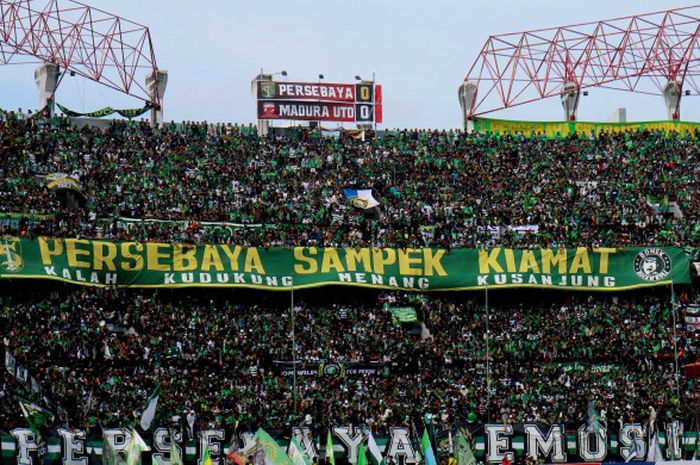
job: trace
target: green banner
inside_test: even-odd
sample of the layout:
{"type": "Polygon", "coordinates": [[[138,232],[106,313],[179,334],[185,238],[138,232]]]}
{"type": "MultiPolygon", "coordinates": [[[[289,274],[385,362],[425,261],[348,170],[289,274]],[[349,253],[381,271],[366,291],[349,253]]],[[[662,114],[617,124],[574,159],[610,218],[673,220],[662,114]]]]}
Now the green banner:
{"type": "Polygon", "coordinates": [[[220,244],[197,245],[159,243],[115,242],[102,240],[4,237],[0,241],[0,278],[21,278],[50,279],[95,286],[160,287],[216,286],[287,290],[332,285],[342,285],[422,291],[517,287],[558,288],[577,290],[616,290],[690,282],[689,260],[683,249],[658,247],[553,249],[517,250],[501,248],[482,249],[406,249],[384,248],[370,249],[297,247],[289,249],[248,247],[220,244]]]}
{"type": "Polygon", "coordinates": [[[131,119],[142,115],[152,109],[153,105],[147,102],[144,107],[133,109],[115,109],[109,106],[92,112],[82,113],[73,111],[57,103],[57,107],[67,116],[72,117],[88,117],[99,118],[109,116],[117,112],[121,116],[131,119]]]}
{"type": "Polygon", "coordinates": [[[661,121],[629,122],[623,123],[547,121],[528,121],[506,120],[483,118],[474,118],[474,131],[479,132],[489,132],[501,134],[507,134],[540,135],[552,138],[557,137],[563,137],[574,134],[585,136],[598,135],[602,132],[648,131],[661,131],[665,133],[674,132],[694,136],[696,131],[700,131],[700,123],[675,121],[661,121]]]}
{"type": "Polygon", "coordinates": [[[417,321],[417,315],[415,309],[411,307],[389,307],[394,323],[398,322],[401,323],[411,323],[417,321]]]}
{"type": "Polygon", "coordinates": [[[0,212],[0,221],[5,219],[8,220],[16,220],[27,219],[31,221],[44,221],[53,219],[56,216],[53,214],[43,214],[27,213],[5,212],[0,212]]]}

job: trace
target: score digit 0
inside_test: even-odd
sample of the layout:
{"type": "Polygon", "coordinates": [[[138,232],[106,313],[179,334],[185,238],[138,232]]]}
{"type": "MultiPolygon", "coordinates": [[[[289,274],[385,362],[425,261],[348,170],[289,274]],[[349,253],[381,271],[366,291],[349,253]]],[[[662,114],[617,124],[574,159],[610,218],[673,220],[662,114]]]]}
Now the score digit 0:
{"type": "Polygon", "coordinates": [[[360,87],[360,100],[365,101],[369,101],[370,99],[370,88],[367,86],[364,86],[360,87]]]}

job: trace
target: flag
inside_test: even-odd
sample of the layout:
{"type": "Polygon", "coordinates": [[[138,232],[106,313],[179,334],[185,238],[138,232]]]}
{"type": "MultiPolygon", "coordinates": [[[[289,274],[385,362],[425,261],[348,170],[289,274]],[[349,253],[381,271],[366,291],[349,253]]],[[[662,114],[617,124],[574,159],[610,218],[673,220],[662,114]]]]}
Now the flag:
{"type": "Polygon", "coordinates": [[[177,443],[173,439],[171,442],[170,465],[183,465],[183,462],[181,450],[177,443]]]}
{"type": "Polygon", "coordinates": [[[429,437],[427,429],[425,429],[421,441],[421,450],[422,450],[425,462],[425,465],[437,465],[436,460],[429,437]]]}
{"type": "Polygon", "coordinates": [[[43,408],[38,405],[20,398],[19,402],[21,410],[31,430],[35,436],[37,444],[43,443],[45,438],[43,436],[47,435],[41,432],[49,429],[47,425],[53,418],[53,414],[49,411],[43,408]]]}
{"type": "Polygon", "coordinates": [[[662,453],[661,453],[656,434],[654,434],[651,439],[646,459],[646,462],[656,463],[660,463],[663,459],[662,453]]]}
{"type": "Polygon", "coordinates": [[[588,408],[588,425],[590,430],[594,432],[598,435],[602,436],[603,426],[600,422],[600,416],[596,410],[592,402],[589,401],[588,408]]]}
{"type": "MultiPolygon", "coordinates": [[[[102,461],[103,465],[117,465],[117,455],[115,450],[111,443],[110,443],[105,436],[103,440],[103,448],[102,461]]],[[[174,462],[172,465],[176,465],[174,462]]]]}
{"type": "Polygon", "coordinates": [[[334,465],[335,465],[335,458],[333,449],[333,445],[332,436],[330,431],[329,429],[327,437],[326,452],[326,459],[329,464],[334,465]]]}
{"type": "Polygon", "coordinates": [[[153,421],[155,417],[159,395],[159,391],[160,385],[158,385],[154,391],[148,399],[146,405],[141,417],[140,424],[141,428],[145,431],[149,430],[153,421]]]}
{"type": "MultiPolygon", "coordinates": [[[[261,428],[259,428],[255,434],[256,443],[261,447],[264,452],[267,464],[278,465],[292,465],[292,462],[279,445],[270,435],[261,428]]],[[[205,462],[203,465],[207,465],[205,462]]]]}
{"type": "Polygon", "coordinates": [[[396,324],[397,323],[411,323],[417,321],[417,315],[415,309],[411,307],[390,307],[389,310],[392,316],[392,322],[396,324]]]}
{"type": "Polygon", "coordinates": [[[458,465],[475,465],[476,461],[475,457],[467,440],[463,433],[460,431],[457,436],[456,441],[454,448],[454,452],[457,459],[458,465]]]}
{"type": "MultiPolygon", "coordinates": [[[[16,372],[16,359],[10,349],[6,347],[5,350],[5,365],[8,372],[14,377],[16,372]]],[[[6,250],[9,250],[7,245],[5,244],[6,250]]],[[[9,263],[9,258],[8,261],[9,263]]]]}
{"type": "MultiPolygon", "coordinates": [[[[419,437],[418,436],[418,431],[414,424],[413,420],[411,420],[411,424],[412,428],[411,429],[413,433],[415,442],[416,444],[420,444],[421,442],[419,437]]],[[[420,451],[420,447],[415,451],[416,455],[416,463],[420,463],[422,460],[422,456],[420,451]]]]}
{"type": "Polygon", "coordinates": [[[379,205],[379,202],[374,198],[372,193],[372,189],[343,189],[344,194],[346,198],[350,203],[354,207],[363,210],[367,210],[375,207],[379,205]]]}
{"type": "Polygon", "coordinates": [[[212,465],[212,461],[208,445],[205,445],[204,452],[203,451],[202,465],[212,465]]]}
{"type": "Polygon", "coordinates": [[[696,304],[690,304],[686,306],[685,319],[688,331],[693,332],[697,331],[700,327],[700,305],[696,304]]]}
{"type": "Polygon", "coordinates": [[[367,465],[366,448],[364,444],[364,442],[361,442],[358,450],[357,465],[367,465]]]}
{"type": "Polygon", "coordinates": [[[664,196],[660,199],[654,197],[650,195],[647,196],[646,202],[649,207],[653,210],[655,214],[666,213],[669,209],[669,198],[668,194],[664,194],[664,196]]]}
{"type": "Polygon", "coordinates": [[[440,455],[440,450],[435,436],[435,432],[433,419],[433,415],[426,413],[424,416],[424,423],[427,428],[428,432],[428,437],[431,445],[435,444],[434,455],[436,463],[441,463],[440,455]]]}
{"type": "Polygon", "coordinates": [[[139,443],[136,439],[136,435],[131,434],[133,435],[128,445],[127,450],[127,456],[126,465],[141,465],[141,454],[142,450],[139,443]]]}
{"type": "Polygon", "coordinates": [[[126,465],[141,465],[141,455],[143,451],[150,451],[150,449],[145,443],[136,430],[132,428],[131,433],[131,438],[127,447],[127,456],[126,465]]]}
{"type": "Polygon", "coordinates": [[[83,415],[87,416],[87,414],[91,411],[93,404],[94,400],[93,393],[93,389],[91,389],[88,396],[86,401],[83,407],[83,415]]]}
{"type": "Polygon", "coordinates": [[[371,431],[370,430],[368,437],[368,447],[370,455],[373,465],[381,465],[384,463],[381,452],[371,431]]]}
{"type": "Polygon", "coordinates": [[[287,452],[288,455],[294,465],[310,465],[310,461],[296,439],[297,438],[292,437],[289,444],[287,452]]]}

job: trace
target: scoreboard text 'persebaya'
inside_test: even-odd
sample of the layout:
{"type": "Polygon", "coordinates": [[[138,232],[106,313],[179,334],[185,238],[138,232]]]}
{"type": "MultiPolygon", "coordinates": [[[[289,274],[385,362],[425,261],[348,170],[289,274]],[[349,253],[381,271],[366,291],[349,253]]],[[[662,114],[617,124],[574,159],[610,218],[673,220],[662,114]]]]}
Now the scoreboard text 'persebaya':
{"type": "Polygon", "coordinates": [[[340,122],[375,123],[382,123],[382,87],[371,82],[364,82],[356,84],[287,82],[261,81],[258,85],[257,95],[258,119],[272,120],[276,119],[285,120],[331,121],[340,122]]]}

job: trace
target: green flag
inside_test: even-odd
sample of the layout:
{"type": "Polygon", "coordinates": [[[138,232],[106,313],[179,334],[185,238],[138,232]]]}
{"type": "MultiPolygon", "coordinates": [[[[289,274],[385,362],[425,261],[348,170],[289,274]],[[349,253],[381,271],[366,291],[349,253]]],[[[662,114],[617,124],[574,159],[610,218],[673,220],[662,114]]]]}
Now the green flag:
{"type": "Polygon", "coordinates": [[[368,449],[370,453],[370,457],[373,465],[383,465],[384,463],[381,452],[371,431],[369,431],[368,438],[367,443],[368,441],[368,449]]]}
{"type": "Polygon", "coordinates": [[[332,465],[335,465],[335,458],[333,449],[333,445],[332,436],[330,431],[329,429],[327,437],[326,452],[326,458],[328,463],[332,465]]]}
{"type": "Polygon", "coordinates": [[[172,440],[171,443],[170,464],[173,465],[183,465],[183,463],[182,456],[180,448],[174,440],[172,440]]]}
{"type": "Polygon", "coordinates": [[[208,445],[205,445],[204,452],[203,451],[202,465],[212,465],[212,461],[208,445]]]}
{"type": "Polygon", "coordinates": [[[141,465],[141,455],[142,449],[140,443],[136,440],[136,436],[132,434],[132,437],[129,443],[127,450],[127,456],[126,465],[141,465]]]}
{"type": "Polygon", "coordinates": [[[646,202],[648,206],[652,208],[656,214],[662,214],[668,212],[669,208],[669,198],[668,194],[664,194],[664,196],[660,198],[655,197],[647,194],[647,198],[646,202]]]}
{"type": "Polygon", "coordinates": [[[365,448],[364,442],[361,442],[358,451],[357,465],[367,465],[366,446],[365,448]]]}
{"type": "Polygon", "coordinates": [[[427,429],[423,429],[425,430],[421,439],[421,447],[425,462],[425,465],[437,465],[436,459],[428,433],[427,429]]]}
{"type": "Polygon", "coordinates": [[[127,450],[127,456],[126,465],[141,465],[141,455],[143,451],[150,451],[150,449],[136,431],[136,430],[132,428],[131,433],[131,438],[128,445],[127,450]]]}
{"type": "Polygon", "coordinates": [[[294,465],[311,465],[311,463],[307,456],[305,452],[301,447],[296,438],[292,437],[289,444],[287,453],[289,457],[294,465]]]}
{"type": "Polygon", "coordinates": [[[43,408],[38,405],[20,398],[19,402],[21,410],[31,430],[35,436],[37,444],[43,442],[42,434],[41,431],[47,428],[47,424],[53,419],[53,414],[49,411],[43,408]]]}
{"type": "Polygon", "coordinates": [[[145,407],[141,417],[140,424],[141,428],[145,431],[149,430],[153,421],[154,420],[157,408],[157,404],[159,399],[159,393],[160,383],[148,399],[145,407]]]}
{"type": "Polygon", "coordinates": [[[117,455],[115,450],[111,443],[110,443],[105,436],[103,440],[103,444],[102,465],[117,465],[117,455]]]}
{"type": "Polygon", "coordinates": [[[271,463],[274,465],[293,465],[288,456],[275,440],[266,432],[260,427],[255,434],[256,443],[263,449],[268,464],[271,463]]]}
{"type": "Polygon", "coordinates": [[[456,440],[454,447],[454,453],[456,457],[458,465],[473,465],[477,462],[468,441],[462,432],[463,431],[459,431],[457,435],[456,440]]]}
{"type": "Polygon", "coordinates": [[[417,315],[415,309],[411,307],[390,307],[389,309],[392,315],[392,321],[395,323],[411,323],[417,321],[417,315]]]}

